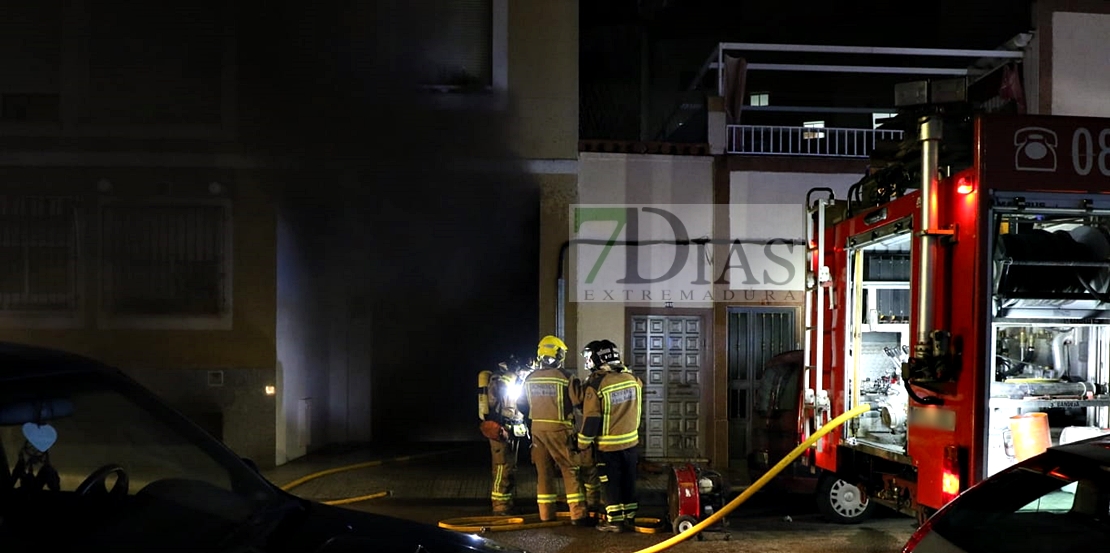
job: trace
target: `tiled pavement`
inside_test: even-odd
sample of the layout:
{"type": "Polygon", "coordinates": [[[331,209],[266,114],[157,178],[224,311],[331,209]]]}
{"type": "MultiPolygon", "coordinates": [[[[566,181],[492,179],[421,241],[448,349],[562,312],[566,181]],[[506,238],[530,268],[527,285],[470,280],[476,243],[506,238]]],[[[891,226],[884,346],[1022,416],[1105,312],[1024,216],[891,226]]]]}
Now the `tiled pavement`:
{"type": "MultiPolygon", "coordinates": [[[[353,464],[382,461],[379,465],[338,472],[314,479],[290,490],[300,497],[323,501],[387,491],[397,499],[488,501],[491,477],[488,444],[484,442],[442,443],[422,443],[362,446],[316,453],[264,472],[273,483],[283,485],[309,474],[353,464]],[[403,455],[409,458],[395,460],[403,455]]],[[[638,489],[647,496],[665,495],[670,474],[665,465],[645,462],[641,466],[638,489]]],[[[526,451],[521,451],[517,479],[517,497],[524,500],[535,497],[536,472],[526,451]]],[[[746,474],[742,470],[728,471],[725,475],[734,486],[746,484],[746,474]]]]}

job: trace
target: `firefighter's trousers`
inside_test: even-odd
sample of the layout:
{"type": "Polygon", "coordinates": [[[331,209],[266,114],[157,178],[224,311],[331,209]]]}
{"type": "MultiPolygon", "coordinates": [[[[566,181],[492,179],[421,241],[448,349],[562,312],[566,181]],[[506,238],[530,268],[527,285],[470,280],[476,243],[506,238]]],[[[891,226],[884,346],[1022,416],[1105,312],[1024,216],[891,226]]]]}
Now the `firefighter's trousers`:
{"type": "Polygon", "coordinates": [[[558,492],[554,478],[556,466],[562,476],[566,498],[572,521],[583,519],[587,516],[584,489],[580,480],[577,455],[572,454],[569,448],[569,440],[575,436],[574,431],[569,427],[564,430],[546,431],[533,431],[532,459],[537,469],[537,501],[541,521],[554,521],[557,516],[557,508],[558,492]]]}
{"type": "Polygon", "coordinates": [[[491,500],[493,513],[498,514],[508,514],[514,506],[515,480],[517,465],[517,450],[515,442],[507,441],[489,440],[491,452],[492,470],[491,500]]]}
{"type": "Polygon", "coordinates": [[[600,514],[604,514],[604,505],[602,495],[602,489],[600,481],[600,473],[597,463],[597,457],[596,446],[592,446],[578,453],[580,469],[579,474],[583,484],[585,493],[587,506],[590,511],[600,514]]]}
{"type": "Polygon", "coordinates": [[[600,471],[606,507],[606,516],[611,523],[619,523],[623,522],[632,523],[638,509],[638,504],[636,496],[636,485],[638,456],[636,447],[632,447],[619,451],[599,451],[598,464],[600,471]]]}

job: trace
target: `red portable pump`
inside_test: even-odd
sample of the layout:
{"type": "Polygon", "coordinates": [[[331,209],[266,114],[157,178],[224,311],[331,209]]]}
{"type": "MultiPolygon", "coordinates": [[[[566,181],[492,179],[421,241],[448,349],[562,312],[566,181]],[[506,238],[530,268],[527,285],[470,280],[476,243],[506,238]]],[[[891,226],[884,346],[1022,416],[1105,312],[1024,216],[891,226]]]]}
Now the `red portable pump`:
{"type": "MultiPolygon", "coordinates": [[[[725,502],[726,489],[722,475],[715,471],[703,469],[690,463],[672,467],[668,488],[668,499],[669,519],[676,534],[687,531],[722,508],[725,502]]],[[[721,532],[725,530],[727,521],[723,520],[706,530],[721,532]]],[[[728,539],[727,531],[721,538],[728,539]]],[[[698,534],[699,540],[705,534],[698,534]]]]}

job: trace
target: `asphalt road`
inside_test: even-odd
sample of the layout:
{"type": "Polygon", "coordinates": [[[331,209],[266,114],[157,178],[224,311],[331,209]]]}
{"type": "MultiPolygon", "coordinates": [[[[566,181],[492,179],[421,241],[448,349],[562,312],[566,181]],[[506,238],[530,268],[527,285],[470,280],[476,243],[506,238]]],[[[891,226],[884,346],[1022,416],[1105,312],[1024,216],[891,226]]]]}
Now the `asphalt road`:
{"type": "MultiPolygon", "coordinates": [[[[807,502],[757,497],[731,514],[726,532],[705,533],[705,539],[691,538],[677,544],[667,550],[677,553],[714,553],[718,552],[743,553],[898,553],[915,528],[912,519],[879,509],[871,521],[851,526],[834,524],[824,521],[807,502]]],[[[612,534],[599,532],[594,529],[564,525],[559,527],[490,532],[484,535],[504,545],[517,547],[533,553],[632,553],[664,541],[675,535],[668,530],[653,534],[612,534]]],[[[487,515],[486,506],[471,501],[435,502],[385,498],[349,507],[434,524],[449,518],[487,515]]],[[[660,507],[648,508],[644,516],[661,516],[660,507]]]]}

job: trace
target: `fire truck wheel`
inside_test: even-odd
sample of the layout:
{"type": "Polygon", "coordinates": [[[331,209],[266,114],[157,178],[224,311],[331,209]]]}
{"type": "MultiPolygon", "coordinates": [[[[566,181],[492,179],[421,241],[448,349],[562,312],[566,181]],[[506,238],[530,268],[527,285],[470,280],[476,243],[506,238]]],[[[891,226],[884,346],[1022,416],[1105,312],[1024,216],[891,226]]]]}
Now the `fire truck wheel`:
{"type": "Polygon", "coordinates": [[[696,525],[698,521],[694,517],[687,515],[683,515],[676,518],[673,522],[673,529],[675,534],[679,534],[688,531],[696,525]]]}
{"type": "Polygon", "coordinates": [[[871,515],[875,504],[866,499],[861,493],[858,487],[832,475],[826,475],[821,479],[817,492],[817,506],[821,514],[830,521],[841,524],[856,524],[867,520],[871,515]]]}

